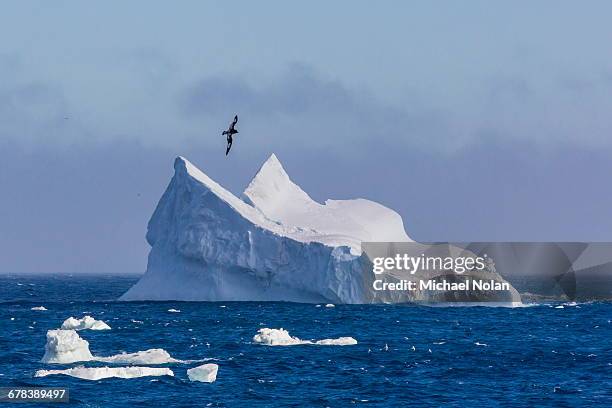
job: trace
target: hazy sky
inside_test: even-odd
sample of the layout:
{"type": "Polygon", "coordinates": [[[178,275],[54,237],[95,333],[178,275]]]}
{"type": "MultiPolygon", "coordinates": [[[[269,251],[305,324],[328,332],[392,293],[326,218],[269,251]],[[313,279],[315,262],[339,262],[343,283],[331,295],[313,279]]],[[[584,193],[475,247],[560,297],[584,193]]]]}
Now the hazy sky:
{"type": "Polygon", "coordinates": [[[143,272],[147,264],[146,223],[172,174],[173,157],[181,153],[230,190],[239,194],[265,158],[275,151],[292,178],[316,199],[366,197],[396,209],[403,217],[408,234],[418,240],[612,240],[612,31],[610,2],[541,1],[301,2],[151,2],[16,2],[4,2],[0,16],[0,272],[143,272]],[[240,114],[239,133],[230,157],[224,157],[225,141],[220,134],[235,113],[240,114]]]}

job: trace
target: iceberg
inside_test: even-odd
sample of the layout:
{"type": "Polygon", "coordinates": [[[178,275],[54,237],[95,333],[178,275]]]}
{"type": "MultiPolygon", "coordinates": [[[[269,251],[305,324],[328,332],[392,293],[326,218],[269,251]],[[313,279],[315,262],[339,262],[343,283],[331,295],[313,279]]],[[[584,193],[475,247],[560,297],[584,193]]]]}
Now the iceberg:
{"type": "Polygon", "coordinates": [[[70,317],[63,322],[60,329],[67,330],[83,330],[87,329],[96,330],[109,330],[112,328],[103,321],[96,319],[90,316],[85,316],[80,319],[73,318],[75,317],[70,317]]]}
{"type": "MultiPolygon", "coordinates": [[[[154,300],[209,301],[286,301],[322,304],[326,305],[426,301],[428,295],[422,292],[380,292],[373,289],[374,276],[368,254],[362,253],[362,242],[381,242],[409,243],[413,242],[405,231],[402,218],[398,213],[380,204],[366,199],[328,200],[319,204],[290,179],[277,157],[273,153],[262,166],[239,198],[214,181],[183,157],[177,157],[174,163],[174,174],[149,221],[146,238],[151,247],[145,274],[119,299],[126,301],[154,300]]],[[[435,301],[443,301],[448,295],[443,295],[435,301]]],[[[515,290],[510,297],[519,297],[515,290]]],[[[496,275],[495,280],[504,280],[496,275]]]]}
{"type": "Polygon", "coordinates": [[[48,330],[46,337],[45,353],[41,362],[48,363],[66,364],[80,361],[88,361],[94,359],[89,349],[89,343],[83,339],[73,330],[56,329],[58,330],[48,330]]]}
{"type": "Polygon", "coordinates": [[[260,344],[271,346],[283,346],[304,345],[308,344],[315,345],[339,345],[337,346],[353,345],[357,345],[357,340],[351,337],[342,337],[334,339],[324,339],[316,341],[304,340],[291,336],[288,331],[283,328],[279,329],[261,328],[253,338],[253,342],[260,344]]]}
{"type": "Polygon", "coordinates": [[[205,364],[200,366],[192,368],[187,370],[187,374],[190,381],[194,381],[210,383],[214,382],[216,380],[218,369],[219,368],[217,364],[205,364]]]}
{"type": "Polygon", "coordinates": [[[36,311],[47,311],[47,309],[43,306],[35,306],[37,307],[33,307],[29,310],[36,311]]]}
{"type": "Polygon", "coordinates": [[[44,377],[50,375],[66,375],[86,380],[97,380],[114,377],[126,379],[143,377],[148,376],[174,376],[174,373],[168,368],[146,367],[131,366],[129,367],[87,367],[79,366],[77,367],[61,370],[39,370],[35,372],[35,377],[44,377]]]}
{"type": "Polygon", "coordinates": [[[360,243],[364,241],[405,241],[410,239],[405,232],[401,217],[394,211],[370,200],[328,200],[323,204],[317,203],[289,178],[274,153],[264,164],[244,192],[244,199],[240,199],[214,181],[183,157],[177,157],[174,165],[175,173],[149,222],[146,237],[151,247],[146,272],[140,280],[122,296],[120,300],[257,301],[290,301],[312,303],[367,303],[369,288],[364,287],[360,243]]]}

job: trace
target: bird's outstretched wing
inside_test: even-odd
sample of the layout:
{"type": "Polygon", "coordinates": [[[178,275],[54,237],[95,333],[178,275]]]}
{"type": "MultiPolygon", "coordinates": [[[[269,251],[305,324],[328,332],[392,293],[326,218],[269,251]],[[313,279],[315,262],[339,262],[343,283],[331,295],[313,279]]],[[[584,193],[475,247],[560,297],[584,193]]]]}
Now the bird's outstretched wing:
{"type": "Polygon", "coordinates": [[[238,121],[238,117],[239,116],[235,115],[232,125],[235,125],[238,121]]]}

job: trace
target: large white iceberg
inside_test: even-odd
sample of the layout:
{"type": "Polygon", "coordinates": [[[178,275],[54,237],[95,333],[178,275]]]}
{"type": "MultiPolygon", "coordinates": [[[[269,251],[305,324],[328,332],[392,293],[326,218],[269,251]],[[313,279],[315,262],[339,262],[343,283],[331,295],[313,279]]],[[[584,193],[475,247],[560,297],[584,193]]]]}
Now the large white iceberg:
{"type": "Polygon", "coordinates": [[[264,164],[244,192],[244,201],[238,198],[211,179],[184,158],[178,157],[174,163],[175,174],[160,201],[148,225],[147,240],[152,247],[146,273],[121,299],[126,300],[196,300],[203,301],[256,300],[339,303],[366,303],[369,289],[364,284],[360,245],[361,241],[409,241],[401,218],[396,212],[369,200],[328,200],[323,204],[315,202],[289,178],[276,156],[272,155],[264,164]]]}
{"type": "Polygon", "coordinates": [[[62,370],[39,370],[35,372],[35,377],[42,377],[50,375],[66,375],[86,380],[98,380],[113,377],[127,379],[148,376],[174,376],[173,372],[168,368],[146,367],[131,366],[129,367],[87,367],[80,366],[62,370]]]}

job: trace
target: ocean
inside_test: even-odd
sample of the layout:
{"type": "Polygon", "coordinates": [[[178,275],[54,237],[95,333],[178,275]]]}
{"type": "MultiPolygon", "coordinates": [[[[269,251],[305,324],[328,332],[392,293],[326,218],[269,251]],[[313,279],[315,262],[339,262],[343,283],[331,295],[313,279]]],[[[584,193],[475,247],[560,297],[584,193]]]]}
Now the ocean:
{"type": "Polygon", "coordinates": [[[0,275],[0,387],[69,387],[71,407],[190,407],[350,407],[449,406],[453,407],[612,406],[612,302],[538,304],[520,308],[482,307],[429,307],[409,305],[337,305],[333,307],[277,302],[115,302],[137,280],[138,276],[58,276],[0,275]],[[203,360],[220,365],[216,383],[190,382],[185,371],[201,363],[176,363],[159,366],[172,369],[174,376],[89,381],[62,375],[34,377],[36,370],[109,365],[95,362],[67,364],[42,364],[47,330],[59,328],[64,319],[88,314],[109,324],[113,329],[102,331],[82,330],[78,334],[89,342],[92,355],[103,356],[161,347],[180,360],[203,360]],[[359,342],[355,345],[341,346],[302,345],[273,347],[254,343],[252,338],[260,328],[283,328],[301,339],[319,339],[352,336],[359,342]],[[30,310],[43,305],[47,311],[30,310]]]}

